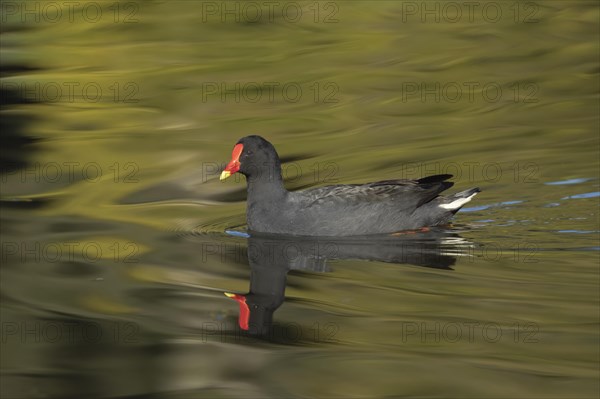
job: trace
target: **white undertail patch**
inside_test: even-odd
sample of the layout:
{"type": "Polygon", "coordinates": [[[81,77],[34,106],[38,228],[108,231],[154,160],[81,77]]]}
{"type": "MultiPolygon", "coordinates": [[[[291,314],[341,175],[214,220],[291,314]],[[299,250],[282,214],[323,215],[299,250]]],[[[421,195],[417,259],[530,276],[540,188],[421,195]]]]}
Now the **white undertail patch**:
{"type": "Polygon", "coordinates": [[[477,193],[478,192],[474,193],[468,197],[464,198],[459,198],[449,203],[445,204],[440,204],[439,207],[449,210],[454,210],[459,208],[471,200],[477,193]]]}

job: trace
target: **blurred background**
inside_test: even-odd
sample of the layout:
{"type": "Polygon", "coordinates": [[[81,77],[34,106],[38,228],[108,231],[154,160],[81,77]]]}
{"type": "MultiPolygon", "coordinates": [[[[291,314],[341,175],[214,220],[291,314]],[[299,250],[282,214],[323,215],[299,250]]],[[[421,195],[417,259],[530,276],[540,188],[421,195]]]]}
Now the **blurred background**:
{"type": "Polygon", "coordinates": [[[1,397],[155,397],[159,398],[467,396],[478,397],[599,397],[599,323],[599,9],[597,1],[484,1],[480,2],[362,1],[105,1],[1,1],[1,10],[1,296],[1,397]],[[222,292],[248,293],[252,263],[247,260],[244,177],[217,180],[238,138],[260,133],[280,152],[287,189],[453,173],[456,191],[477,186],[483,191],[457,215],[455,228],[442,239],[419,235],[418,244],[435,242],[439,251],[456,258],[451,270],[424,268],[409,259],[389,258],[376,251],[328,261],[327,267],[292,270],[287,277],[286,301],[273,316],[278,327],[269,337],[249,336],[237,326],[238,306],[222,292]]]}

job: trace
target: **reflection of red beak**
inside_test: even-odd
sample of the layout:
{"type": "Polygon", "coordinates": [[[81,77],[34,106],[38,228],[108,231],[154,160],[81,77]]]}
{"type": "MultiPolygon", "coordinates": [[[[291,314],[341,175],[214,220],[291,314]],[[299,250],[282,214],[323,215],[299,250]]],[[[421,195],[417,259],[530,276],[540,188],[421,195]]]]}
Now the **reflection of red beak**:
{"type": "Polygon", "coordinates": [[[249,323],[250,311],[248,306],[246,303],[246,299],[243,295],[227,293],[223,293],[227,296],[235,300],[239,303],[240,312],[238,322],[241,329],[245,330],[249,330],[249,323]]]}
{"type": "Polygon", "coordinates": [[[240,163],[239,159],[241,155],[243,148],[243,144],[235,144],[232,154],[232,159],[225,168],[220,176],[220,180],[225,180],[231,175],[239,171],[240,167],[240,163]]]}

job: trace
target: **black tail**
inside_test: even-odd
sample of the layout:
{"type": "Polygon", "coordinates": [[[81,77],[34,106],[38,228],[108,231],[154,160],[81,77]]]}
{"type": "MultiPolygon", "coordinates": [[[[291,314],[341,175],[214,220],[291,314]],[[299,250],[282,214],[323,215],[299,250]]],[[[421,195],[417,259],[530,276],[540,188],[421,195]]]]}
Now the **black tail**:
{"type": "Polygon", "coordinates": [[[447,174],[443,174],[439,175],[434,175],[422,178],[416,181],[420,184],[427,184],[443,182],[453,177],[453,175],[447,174]]]}

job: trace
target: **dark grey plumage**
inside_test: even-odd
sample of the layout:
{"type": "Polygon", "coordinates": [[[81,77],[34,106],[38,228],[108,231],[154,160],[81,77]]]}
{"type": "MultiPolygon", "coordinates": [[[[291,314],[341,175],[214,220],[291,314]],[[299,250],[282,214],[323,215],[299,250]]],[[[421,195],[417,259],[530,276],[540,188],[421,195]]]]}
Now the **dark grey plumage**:
{"type": "Polygon", "coordinates": [[[435,175],[416,180],[391,180],[362,184],[335,185],[293,192],[287,191],[283,184],[280,161],[276,151],[272,145],[260,136],[246,136],[237,143],[243,144],[239,172],[247,176],[247,220],[249,230],[270,233],[313,236],[346,236],[389,233],[448,223],[455,213],[480,190],[475,188],[445,197],[438,194],[451,187],[454,183],[446,181],[452,175],[435,175]]]}

